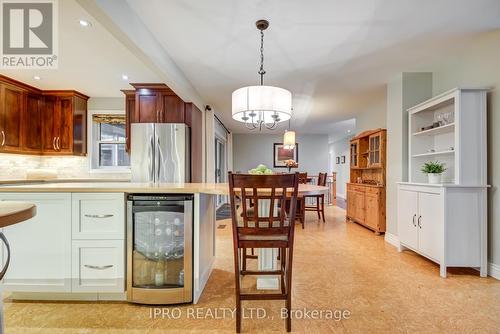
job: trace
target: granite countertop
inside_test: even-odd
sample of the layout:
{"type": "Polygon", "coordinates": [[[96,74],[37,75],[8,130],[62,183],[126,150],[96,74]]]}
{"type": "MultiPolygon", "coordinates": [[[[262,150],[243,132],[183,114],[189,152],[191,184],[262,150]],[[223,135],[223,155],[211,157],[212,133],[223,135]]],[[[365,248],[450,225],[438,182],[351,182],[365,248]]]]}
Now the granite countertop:
{"type": "Polygon", "coordinates": [[[121,182],[111,182],[62,182],[57,183],[51,182],[32,184],[15,185],[13,184],[0,186],[0,192],[14,192],[18,193],[41,192],[83,192],[94,193],[112,192],[135,193],[200,193],[218,195],[226,195],[228,192],[228,185],[223,183],[219,184],[211,183],[182,183],[178,184],[168,183],[161,183],[157,184],[147,183],[121,182]]]}

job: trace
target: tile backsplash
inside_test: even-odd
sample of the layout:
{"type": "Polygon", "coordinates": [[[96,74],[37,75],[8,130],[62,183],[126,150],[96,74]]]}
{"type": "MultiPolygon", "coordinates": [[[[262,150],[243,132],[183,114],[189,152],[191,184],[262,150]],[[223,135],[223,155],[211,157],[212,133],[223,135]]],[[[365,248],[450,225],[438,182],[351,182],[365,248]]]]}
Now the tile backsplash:
{"type": "Polygon", "coordinates": [[[26,178],[26,170],[39,168],[56,170],[59,178],[89,178],[120,179],[126,179],[130,178],[130,173],[90,173],[89,168],[88,157],[68,156],[45,156],[10,154],[0,153],[0,179],[22,179],[26,178]]]}

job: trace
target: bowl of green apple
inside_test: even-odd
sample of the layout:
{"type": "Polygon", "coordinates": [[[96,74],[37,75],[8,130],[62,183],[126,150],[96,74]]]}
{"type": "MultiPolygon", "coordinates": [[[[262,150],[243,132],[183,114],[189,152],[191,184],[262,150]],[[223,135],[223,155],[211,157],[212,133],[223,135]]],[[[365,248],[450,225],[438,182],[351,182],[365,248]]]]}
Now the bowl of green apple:
{"type": "Polygon", "coordinates": [[[247,172],[250,174],[257,175],[270,175],[274,174],[274,172],[266,166],[262,164],[260,164],[255,168],[251,169],[247,172]]]}

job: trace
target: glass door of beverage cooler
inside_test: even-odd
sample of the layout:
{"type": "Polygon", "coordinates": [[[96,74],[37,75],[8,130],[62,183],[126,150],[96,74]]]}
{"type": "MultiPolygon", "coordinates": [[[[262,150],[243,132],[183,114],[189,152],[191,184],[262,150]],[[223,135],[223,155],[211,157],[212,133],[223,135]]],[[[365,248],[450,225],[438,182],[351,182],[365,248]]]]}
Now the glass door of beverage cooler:
{"type": "Polygon", "coordinates": [[[130,195],[128,203],[128,226],[127,230],[128,246],[127,257],[128,261],[127,286],[128,301],[147,304],[168,304],[192,302],[192,229],[193,195],[130,195]]]}

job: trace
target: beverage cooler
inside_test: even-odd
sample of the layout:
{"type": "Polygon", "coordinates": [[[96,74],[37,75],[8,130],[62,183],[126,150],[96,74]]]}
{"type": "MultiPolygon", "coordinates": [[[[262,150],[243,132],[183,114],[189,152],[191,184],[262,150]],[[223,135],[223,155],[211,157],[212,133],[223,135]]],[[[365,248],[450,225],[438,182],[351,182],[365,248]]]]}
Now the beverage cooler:
{"type": "Polygon", "coordinates": [[[127,299],[131,302],[145,304],[175,304],[192,302],[192,253],[193,195],[175,194],[137,194],[128,196],[127,207],[127,299]]]}

